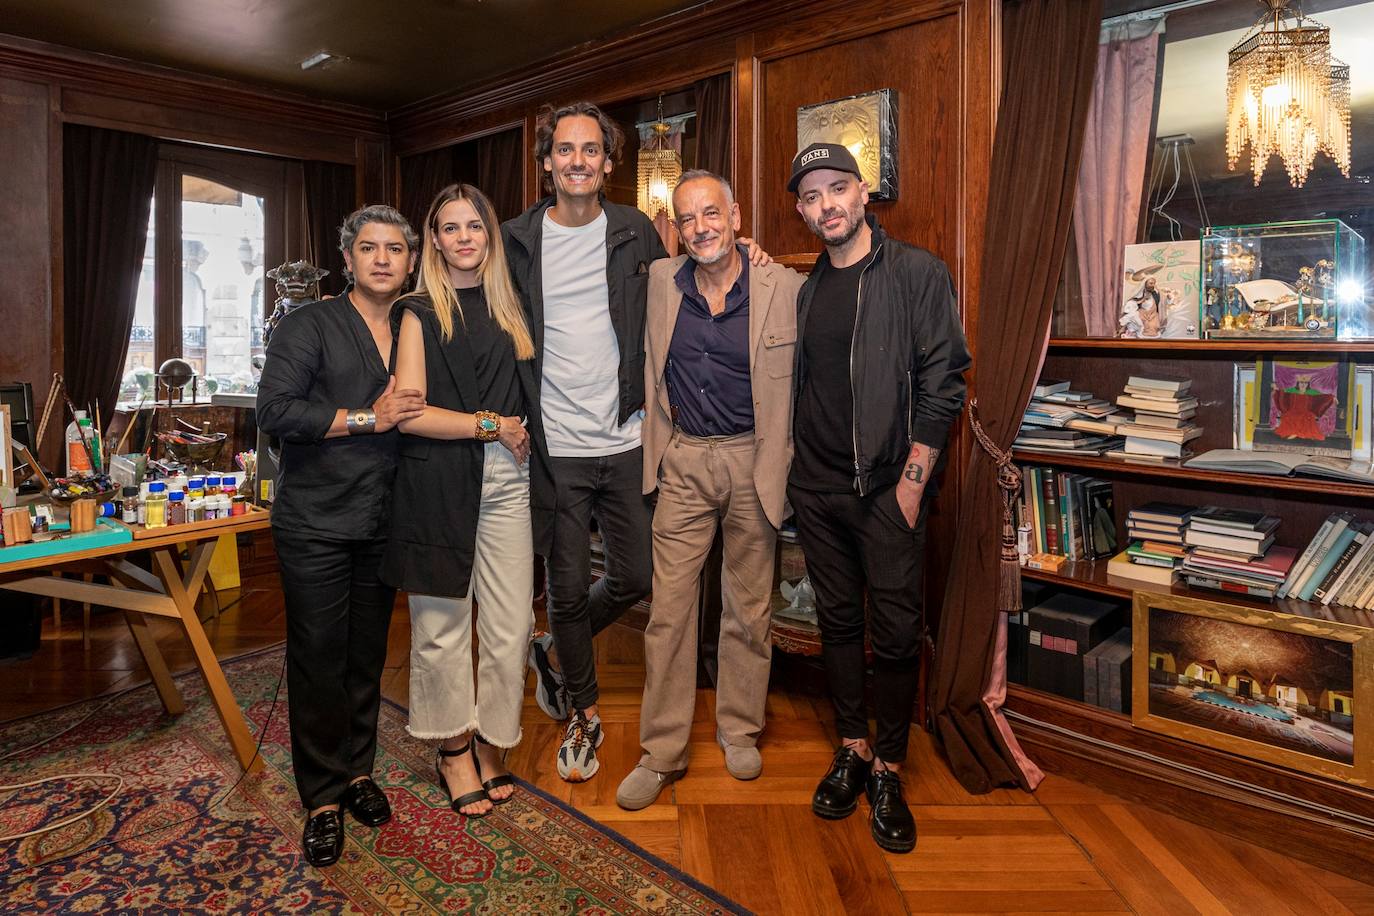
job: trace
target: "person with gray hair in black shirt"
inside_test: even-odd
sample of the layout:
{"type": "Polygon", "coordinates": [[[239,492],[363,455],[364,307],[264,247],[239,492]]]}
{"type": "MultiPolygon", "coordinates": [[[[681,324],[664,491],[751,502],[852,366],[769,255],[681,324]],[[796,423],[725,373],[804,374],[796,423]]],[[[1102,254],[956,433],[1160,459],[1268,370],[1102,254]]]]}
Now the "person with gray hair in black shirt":
{"type": "Polygon", "coordinates": [[[392,816],[387,798],[372,780],[382,671],[396,590],[381,583],[378,572],[386,546],[400,422],[420,416],[426,406],[420,391],[398,390],[391,372],[396,350],[390,320],[391,305],[404,290],[416,262],[419,241],[405,218],[388,206],[368,206],[350,215],[340,229],[340,242],[351,283],[341,296],[304,305],[285,316],[271,337],[257,396],[258,427],[283,441],[272,523],[287,616],[287,674],[293,767],[306,818],[302,842],[306,860],[317,867],[336,862],[344,845],[342,807],[367,826],[379,826],[392,816]]]}

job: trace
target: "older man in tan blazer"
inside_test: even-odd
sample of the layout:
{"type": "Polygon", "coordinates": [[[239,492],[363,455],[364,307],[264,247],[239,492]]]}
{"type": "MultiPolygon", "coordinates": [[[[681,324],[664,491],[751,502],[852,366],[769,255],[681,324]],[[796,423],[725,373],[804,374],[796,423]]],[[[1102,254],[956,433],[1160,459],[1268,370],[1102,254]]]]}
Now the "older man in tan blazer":
{"type": "Polygon", "coordinates": [[[630,810],[644,807],[685,770],[694,711],[700,576],[719,523],[724,534],[723,603],[718,652],[717,735],[730,773],[738,779],[755,779],[763,765],[756,745],[763,728],[771,658],[770,609],[777,529],[785,516],[786,483],[791,454],[792,381],[796,336],[796,298],[805,278],[779,265],[751,266],[736,238],[741,218],[728,183],[710,172],[692,171],[685,174],[674,192],[675,226],[689,255],[656,261],[650,268],[646,322],[646,414],[642,427],[645,493],[660,491],[653,526],[653,607],[645,638],[646,682],[639,729],[644,756],[617,791],[617,803],[630,810]]]}

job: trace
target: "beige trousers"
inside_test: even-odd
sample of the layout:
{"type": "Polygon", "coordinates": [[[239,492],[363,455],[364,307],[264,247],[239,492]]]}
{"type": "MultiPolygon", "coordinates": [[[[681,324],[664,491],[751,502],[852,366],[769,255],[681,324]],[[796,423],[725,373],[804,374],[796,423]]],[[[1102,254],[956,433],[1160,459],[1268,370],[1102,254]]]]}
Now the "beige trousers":
{"type": "Polygon", "coordinates": [[[410,594],[409,603],[412,630],[408,730],[417,739],[446,739],[474,729],[491,744],[507,749],[519,743],[529,635],[532,628],[533,551],[529,499],[528,466],[519,466],[508,449],[497,441],[485,444],[483,480],[469,595],[463,599],[410,594]],[[472,658],[473,598],[478,604],[475,622],[479,641],[476,683],[472,658]]]}
{"type": "Polygon", "coordinates": [[[765,515],[753,485],[753,434],[707,439],[688,436],[678,431],[669,443],[660,467],[659,496],[653,524],[653,602],[645,639],[646,679],[640,726],[643,766],[662,773],[685,768],[696,697],[697,625],[701,573],[719,522],[723,532],[722,615],[718,649],[716,725],[727,744],[754,747],[763,729],[771,660],[770,611],[777,533],[765,515]]]}

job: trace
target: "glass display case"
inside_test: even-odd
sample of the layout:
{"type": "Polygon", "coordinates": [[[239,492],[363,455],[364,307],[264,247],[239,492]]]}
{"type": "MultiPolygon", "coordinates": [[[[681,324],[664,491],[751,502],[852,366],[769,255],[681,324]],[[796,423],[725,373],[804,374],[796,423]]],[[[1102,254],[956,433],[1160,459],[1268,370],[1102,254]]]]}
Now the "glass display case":
{"type": "Polygon", "coordinates": [[[1366,289],[1365,239],[1340,220],[1327,219],[1209,228],[1203,236],[1200,324],[1207,338],[1295,339],[1350,339],[1370,337],[1373,330],[1366,289]]]}

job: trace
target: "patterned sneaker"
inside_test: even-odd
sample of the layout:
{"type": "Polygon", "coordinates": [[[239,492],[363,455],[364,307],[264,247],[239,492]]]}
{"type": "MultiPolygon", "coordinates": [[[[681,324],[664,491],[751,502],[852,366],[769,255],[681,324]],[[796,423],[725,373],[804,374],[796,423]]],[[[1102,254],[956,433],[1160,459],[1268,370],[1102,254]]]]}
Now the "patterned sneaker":
{"type": "Polygon", "coordinates": [[[539,707],[554,720],[563,720],[569,716],[568,699],[562,674],[551,666],[548,653],[554,644],[550,633],[537,633],[531,640],[529,654],[529,666],[535,673],[536,701],[539,707]]]}
{"type": "Polygon", "coordinates": [[[600,767],[595,751],[605,739],[599,716],[590,721],[582,711],[574,711],[565,732],[565,737],[558,751],[557,766],[560,777],[569,782],[581,782],[590,779],[600,767]]]}

